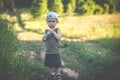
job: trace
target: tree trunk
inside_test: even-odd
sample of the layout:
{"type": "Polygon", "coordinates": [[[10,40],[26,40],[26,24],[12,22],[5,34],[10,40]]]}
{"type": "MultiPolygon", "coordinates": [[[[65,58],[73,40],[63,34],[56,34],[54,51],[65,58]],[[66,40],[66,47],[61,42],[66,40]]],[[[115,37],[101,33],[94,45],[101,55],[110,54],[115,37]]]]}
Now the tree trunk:
{"type": "Polygon", "coordinates": [[[11,2],[13,11],[15,11],[16,10],[14,0],[10,0],[11,2]]]}
{"type": "Polygon", "coordinates": [[[3,9],[4,7],[4,5],[3,0],[0,0],[0,9],[3,9]]]}

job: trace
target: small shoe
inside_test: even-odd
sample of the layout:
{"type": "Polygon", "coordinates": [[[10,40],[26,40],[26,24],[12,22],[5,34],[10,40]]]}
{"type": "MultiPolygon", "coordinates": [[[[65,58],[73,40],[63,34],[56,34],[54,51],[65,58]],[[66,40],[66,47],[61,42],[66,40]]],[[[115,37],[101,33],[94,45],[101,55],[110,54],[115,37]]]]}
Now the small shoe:
{"type": "Polygon", "coordinates": [[[62,76],[60,75],[56,75],[56,79],[54,80],[62,80],[62,76]]]}
{"type": "Polygon", "coordinates": [[[54,75],[48,75],[46,79],[44,80],[54,80],[54,75]]]}

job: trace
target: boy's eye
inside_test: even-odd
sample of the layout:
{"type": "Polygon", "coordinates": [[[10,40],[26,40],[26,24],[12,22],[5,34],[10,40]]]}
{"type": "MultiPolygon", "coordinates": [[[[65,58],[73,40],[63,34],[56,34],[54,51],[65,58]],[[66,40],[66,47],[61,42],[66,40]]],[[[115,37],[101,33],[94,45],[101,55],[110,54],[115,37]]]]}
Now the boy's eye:
{"type": "Polygon", "coordinates": [[[52,22],[56,22],[54,20],[52,21],[48,21],[49,23],[52,22]]]}

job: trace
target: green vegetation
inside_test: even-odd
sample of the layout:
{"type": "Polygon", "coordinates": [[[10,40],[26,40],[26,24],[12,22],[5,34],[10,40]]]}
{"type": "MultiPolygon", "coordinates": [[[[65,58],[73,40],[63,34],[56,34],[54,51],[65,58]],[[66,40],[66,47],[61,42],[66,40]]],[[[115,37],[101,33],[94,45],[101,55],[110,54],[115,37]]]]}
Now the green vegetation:
{"type": "MultiPolygon", "coordinates": [[[[58,26],[61,30],[62,34],[61,48],[62,52],[62,58],[65,64],[62,69],[66,67],[78,73],[79,74],[79,78],[83,80],[112,80],[114,79],[119,80],[120,78],[119,76],[120,72],[119,68],[120,66],[120,57],[119,53],[120,41],[120,22],[119,24],[120,15],[102,15],[96,16],[98,15],[94,16],[81,16],[61,17],[59,18],[60,24],[58,24],[58,26]]],[[[47,27],[45,20],[41,19],[40,20],[36,19],[28,21],[31,17],[29,16],[27,21],[25,17],[26,13],[22,13],[22,11],[26,12],[23,10],[21,10],[21,15],[20,15],[22,20],[21,21],[25,24],[23,29],[17,22],[17,16],[7,17],[8,16],[10,15],[6,14],[6,17],[9,21],[5,21],[1,19],[1,29],[5,29],[0,31],[1,35],[1,37],[0,35],[1,40],[0,44],[2,45],[0,51],[5,54],[0,54],[0,65],[4,65],[0,67],[1,71],[0,74],[2,75],[0,79],[6,79],[5,76],[11,80],[28,80],[26,79],[33,80],[43,80],[48,73],[48,68],[44,67],[43,61],[43,57],[44,51],[45,50],[44,45],[41,41],[41,38],[44,31],[47,27]],[[18,38],[18,40],[15,34],[15,32],[17,32],[18,38]],[[10,22],[14,22],[14,25],[8,23],[10,22]],[[11,27],[2,27],[5,26],[9,26],[7,25],[11,25],[11,27]]],[[[71,80],[74,78],[69,77],[67,73],[63,71],[62,70],[63,79],[66,80],[71,80]]],[[[4,16],[4,14],[0,16],[4,16]]]]}
{"type": "Polygon", "coordinates": [[[8,10],[10,11],[14,11],[18,9],[25,8],[30,9],[31,7],[31,13],[35,16],[39,16],[43,17],[48,11],[53,11],[57,12],[60,16],[65,14],[70,15],[76,14],[79,15],[89,15],[104,14],[118,13],[120,12],[120,8],[118,7],[120,7],[119,3],[120,5],[120,0],[27,0],[29,1],[23,0],[0,0],[0,8],[1,12],[4,11],[8,10]]]}
{"type": "Polygon", "coordinates": [[[12,26],[8,21],[1,18],[0,19],[0,30],[1,28],[0,33],[0,46],[1,44],[0,49],[0,78],[3,79],[11,79],[18,78],[22,76],[22,72],[21,67],[22,67],[21,58],[21,51],[18,39],[17,40],[17,35],[15,35],[14,30],[13,32],[12,26]]]}
{"type": "Polygon", "coordinates": [[[44,17],[47,12],[48,12],[47,6],[46,3],[47,5],[47,0],[34,0],[33,5],[31,9],[31,14],[35,16],[36,18],[36,16],[40,16],[44,17]]]}
{"type": "Polygon", "coordinates": [[[64,2],[62,2],[64,6],[64,12],[70,15],[74,13],[76,5],[76,0],[61,0],[64,2]]]}
{"type": "MultiPolygon", "coordinates": [[[[120,8],[120,0],[6,0],[0,0],[0,37],[0,79],[5,80],[43,80],[48,74],[48,68],[45,67],[43,62],[45,51],[45,47],[43,42],[40,42],[45,29],[48,28],[44,16],[49,11],[55,11],[60,14],[59,21],[60,23],[56,26],[61,29],[62,36],[61,45],[62,59],[64,63],[62,68],[62,72],[63,80],[74,80],[78,78],[77,80],[120,80],[120,49],[119,51],[120,45],[120,14],[119,16],[120,8]],[[70,77],[66,70],[64,71],[65,68],[75,71],[79,77],[70,77]],[[110,14],[112,13],[119,13],[117,14],[110,14]],[[79,15],[85,15],[83,16],[77,16],[79,15]],[[35,16],[36,18],[31,17],[35,16]]],[[[74,76],[75,74],[70,73],[74,76]]]]}
{"type": "Polygon", "coordinates": [[[103,10],[102,7],[97,4],[92,0],[85,0],[87,1],[82,0],[78,0],[77,5],[76,12],[79,14],[88,14],[86,15],[93,14],[103,14],[103,10]],[[89,6],[89,7],[88,8],[88,6],[89,6]]]}
{"type": "MultiPolygon", "coordinates": [[[[110,51],[110,48],[104,48],[102,43],[102,45],[99,43],[95,43],[94,41],[80,42],[73,42],[63,41],[62,43],[67,46],[63,49],[63,54],[66,54],[63,56],[63,60],[65,60],[67,62],[66,65],[67,66],[79,73],[80,77],[80,79],[85,80],[113,80],[115,78],[117,79],[115,80],[119,80],[120,77],[118,76],[120,72],[119,68],[117,67],[120,66],[120,60],[118,55],[117,53],[116,57],[114,53],[110,51]],[[116,69],[111,69],[114,67],[116,69]],[[113,65],[114,64],[116,65],[113,65]],[[115,74],[116,73],[118,74],[115,74]]],[[[97,41],[99,40],[94,40],[97,41]]]]}
{"type": "Polygon", "coordinates": [[[48,7],[49,11],[54,11],[59,14],[59,15],[63,13],[63,5],[61,1],[62,0],[48,0],[48,7]]]}

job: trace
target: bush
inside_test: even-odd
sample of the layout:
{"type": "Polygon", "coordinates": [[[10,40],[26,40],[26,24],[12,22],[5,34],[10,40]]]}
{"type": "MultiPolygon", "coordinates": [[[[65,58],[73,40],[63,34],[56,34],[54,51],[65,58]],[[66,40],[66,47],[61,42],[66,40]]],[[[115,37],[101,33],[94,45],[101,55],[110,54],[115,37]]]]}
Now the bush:
{"type": "Polygon", "coordinates": [[[31,10],[31,14],[35,16],[33,17],[42,16],[40,17],[46,16],[44,15],[48,12],[47,5],[47,0],[34,0],[33,3],[31,10]]]}
{"type": "Polygon", "coordinates": [[[51,11],[56,11],[54,12],[58,13],[58,15],[62,14],[63,12],[63,5],[61,0],[48,0],[48,9],[51,11]]]}
{"type": "Polygon", "coordinates": [[[17,76],[22,76],[18,73],[21,72],[21,64],[19,64],[20,62],[20,47],[19,42],[17,38],[17,34],[16,36],[15,33],[11,27],[10,28],[11,24],[6,20],[2,20],[4,19],[0,18],[0,30],[1,28],[0,33],[0,45],[1,43],[0,50],[0,79],[4,80],[8,79],[10,80],[14,80],[14,79],[19,77],[17,76]]]}
{"type": "Polygon", "coordinates": [[[75,11],[76,5],[76,0],[62,0],[62,2],[64,6],[64,12],[68,14],[69,15],[70,15],[75,11]]]}

